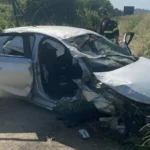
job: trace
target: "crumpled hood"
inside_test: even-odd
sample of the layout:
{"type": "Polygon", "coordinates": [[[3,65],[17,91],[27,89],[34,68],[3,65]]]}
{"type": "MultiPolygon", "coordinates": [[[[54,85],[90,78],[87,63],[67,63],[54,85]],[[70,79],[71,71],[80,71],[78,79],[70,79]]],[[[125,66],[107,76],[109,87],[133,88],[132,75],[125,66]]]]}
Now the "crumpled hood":
{"type": "Polygon", "coordinates": [[[146,104],[150,104],[150,59],[144,58],[145,57],[140,57],[140,59],[136,62],[121,68],[113,71],[107,72],[102,72],[94,73],[98,80],[116,91],[121,94],[137,102],[143,103],[146,104]]]}

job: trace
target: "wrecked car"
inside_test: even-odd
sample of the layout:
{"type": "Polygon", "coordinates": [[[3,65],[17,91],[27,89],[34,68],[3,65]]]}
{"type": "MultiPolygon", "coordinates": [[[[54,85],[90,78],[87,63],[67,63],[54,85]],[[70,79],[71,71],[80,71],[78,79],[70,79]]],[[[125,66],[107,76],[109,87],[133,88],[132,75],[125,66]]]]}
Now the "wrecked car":
{"type": "MultiPolygon", "coordinates": [[[[76,118],[72,116],[74,112],[80,116],[78,112],[85,112],[84,115],[89,117],[94,111],[93,115],[99,118],[102,113],[112,117],[113,116],[120,118],[124,121],[127,127],[132,116],[140,117],[142,116],[139,112],[139,105],[146,106],[150,104],[150,80],[149,76],[150,60],[142,57],[141,58],[137,58],[133,55],[128,46],[134,34],[129,34],[130,38],[128,42],[125,35],[122,47],[113,43],[95,32],[80,28],[57,26],[31,26],[27,27],[22,27],[6,29],[0,35],[0,98],[15,98],[24,99],[50,110],[56,110],[60,112],[64,112],[70,114],[70,118],[76,118]]],[[[142,119],[135,119],[139,124],[143,124],[142,119]]]]}

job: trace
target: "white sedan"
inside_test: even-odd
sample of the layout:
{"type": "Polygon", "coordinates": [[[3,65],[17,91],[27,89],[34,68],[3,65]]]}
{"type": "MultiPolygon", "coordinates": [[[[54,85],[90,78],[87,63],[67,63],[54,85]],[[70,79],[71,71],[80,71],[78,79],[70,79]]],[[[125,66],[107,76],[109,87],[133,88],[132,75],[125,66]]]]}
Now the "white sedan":
{"type": "Polygon", "coordinates": [[[71,27],[59,26],[31,26],[27,27],[11,28],[3,31],[0,35],[0,98],[22,98],[48,109],[52,110],[54,109],[64,111],[78,110],[82,102],[92,105],[101,112],[113,115],[115,115],[122,111],[122,107],[127,100],[130,103],[140,103],[148,105],[150,104],[150,80],[149,76],[150,72],[150,60],[145,58],[135,58],[132,54],[125,40],[124,43],[125,47],[118,46],[105,38],[94,32],[89,30],[71,27]]]}

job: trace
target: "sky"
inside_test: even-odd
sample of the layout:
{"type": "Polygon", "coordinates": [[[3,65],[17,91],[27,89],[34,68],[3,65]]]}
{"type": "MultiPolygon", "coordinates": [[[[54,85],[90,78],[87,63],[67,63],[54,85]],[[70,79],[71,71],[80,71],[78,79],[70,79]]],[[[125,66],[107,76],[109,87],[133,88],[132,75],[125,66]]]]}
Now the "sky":
{"type": "Polygon", "coordinates": [[[119,9],[123,10],[124,6],[135,6],[135,8],[148,9],[150,9],[150,0],[110,0],[110,1],[113,5],[115,8],[119,8],[119,9]]]}

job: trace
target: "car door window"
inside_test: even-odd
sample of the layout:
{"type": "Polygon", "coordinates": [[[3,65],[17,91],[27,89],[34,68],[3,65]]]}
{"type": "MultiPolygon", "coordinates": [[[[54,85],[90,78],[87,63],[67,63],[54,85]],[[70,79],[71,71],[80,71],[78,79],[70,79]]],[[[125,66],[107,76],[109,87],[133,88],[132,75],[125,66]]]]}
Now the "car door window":
{"type": "MultiPolygon", "coordinates": [[[[24,57],[25,53],[24,40],[22,36],[20,35],[15,35],[17,36],[13,35],[2,35],[4,36],[0,36],[0,55],[7,56],[22,57],[24,57]]],[[[30,48],[31,49],[32,49],[34,44],[35,38],[34,36],[29,36],[30,48]]]]}
{"type": "Polygon", "coordinates": [[[4,56],[22,56],[22,57],[24,56],[24,52],[23,39],[21,36],[1,36],[0,39],[0,54],[4,56]]]}
{"type": "Polygon", "coordinates": [[[33,42],[31,46],[31,42],[30,36],[29,34],[5,33],[1,33],[0,36],[0,74],[1,72],[0,81],[0,88],[1,86],[0,92],[5,94],[1,95],[1,97],[5,98],[10,98],[8,97],[14,98],[19,97],[26,98],[30,95],[33,85],[33,68],[31,47],[32,45],[33,48],[34,42],[33,42]]]}

